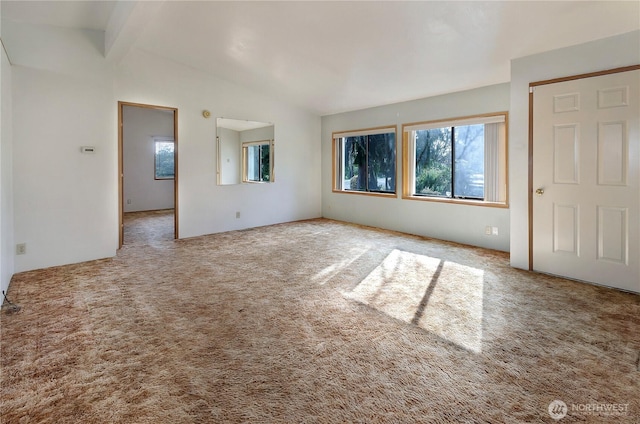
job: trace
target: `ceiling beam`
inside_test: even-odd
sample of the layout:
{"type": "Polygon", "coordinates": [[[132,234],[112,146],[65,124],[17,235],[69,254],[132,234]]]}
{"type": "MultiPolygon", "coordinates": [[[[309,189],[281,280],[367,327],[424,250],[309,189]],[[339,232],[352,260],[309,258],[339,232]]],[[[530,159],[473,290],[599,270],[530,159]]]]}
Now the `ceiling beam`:
{"type": "Polygon", "coordinates": [[[162,5],[164,1],[126,1],[118,0],[109,20],[105,31],[104,44],[104,57],[117,63],[128,53],[144,29],[147,23],[151,21],[162,5]]]}

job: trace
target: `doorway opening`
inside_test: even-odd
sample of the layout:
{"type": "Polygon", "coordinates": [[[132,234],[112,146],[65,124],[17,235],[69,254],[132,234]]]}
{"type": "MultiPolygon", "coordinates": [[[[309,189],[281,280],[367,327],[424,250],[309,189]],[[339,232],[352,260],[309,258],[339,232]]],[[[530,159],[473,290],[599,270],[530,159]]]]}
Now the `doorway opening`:
{"type": "Polygon", "coordinates": [[[157,241],[178,238],[178,131],[177,126],[178,108],[125,102],[118,101],[118,125],[119,233],[119,249],[125,244],[151,244],[157,241]]]}

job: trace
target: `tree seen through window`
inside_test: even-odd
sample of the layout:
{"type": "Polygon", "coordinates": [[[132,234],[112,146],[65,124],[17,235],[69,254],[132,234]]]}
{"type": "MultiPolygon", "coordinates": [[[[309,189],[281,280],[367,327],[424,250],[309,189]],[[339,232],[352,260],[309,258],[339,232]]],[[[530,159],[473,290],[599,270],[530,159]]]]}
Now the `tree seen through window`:
{"type": "Polygon", "coordinates": [[[155,179],[171,179],[175,178],[174,141],[155,141],[155,179]]]}
{"type": "Polygon", "coordinates": [[[484,124],[436,128],[415,131],[415,193],[420,195],[482,199],[484,195],[484,124]]]}
{"type": "Polygon", "coordinates": [[[396,188],[396,151],[395,132],[381,134],[363,135],[339,138],[343,154],[341,159],[342,177],[342,189],[369,192],[375,192],[394,193],[396,188]]]}

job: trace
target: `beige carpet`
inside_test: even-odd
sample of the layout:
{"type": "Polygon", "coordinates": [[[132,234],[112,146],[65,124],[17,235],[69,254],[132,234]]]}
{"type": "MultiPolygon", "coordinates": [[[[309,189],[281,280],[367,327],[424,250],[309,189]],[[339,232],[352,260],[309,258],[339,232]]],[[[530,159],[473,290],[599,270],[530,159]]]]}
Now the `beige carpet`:
{"type": "Polygon", "coordinates": [[[566,403],[569,415],[557,422],[640,423],[640,296],[509,268],[508,254],[326,220],[312,220],[175,241],[161,220],[172,222],[164,213],[127,215],[126,244],[115,258],[18,274],[11,283],[9,298],[23,307],[18,314],[1,314],[1,423],[343,423],[556,422],[548,412],[550,402],[560,400],[566,403]],[[615,416],[606,415],[602,408],[612,404],[627,406],[615,416]]]}

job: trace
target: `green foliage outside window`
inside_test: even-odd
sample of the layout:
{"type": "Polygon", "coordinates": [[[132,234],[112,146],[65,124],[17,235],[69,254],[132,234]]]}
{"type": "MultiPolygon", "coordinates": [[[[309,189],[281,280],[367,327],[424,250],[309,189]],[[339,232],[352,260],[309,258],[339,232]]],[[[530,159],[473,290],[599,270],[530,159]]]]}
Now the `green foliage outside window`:
{"type": "Polygon", "coordinates": [[[155,179],[171,179],[175,178],[175,166],[174,143],[173,141],[156,141],[155,146],[155,179]]]}
{"type": "Polygon", "coordinates": [[[261,158],[261,181],[270,181],[270,145],[262,145],[260,150],[261,158]]]}
{"type": "Polygon", "coordinates": [[[453,127],[446,127],[415,131],[415,151],[416,155],[415,170],[415,194],[430,196],[453,197],[482,199],[484,195],[484,124],[453,127]],[[451,160],[453,154],[456,160],[451,160]]]}
{"type": "Polygon", "coordinates": [[[344,148],[344,156],[342,160],[343,176],[343,184],[342,189],[360,191],[394,193],[396,188],[396,166],[395,143],[395,133],[378,134],[348,137],[341,138],[344,148]]]}
{"type": "Polygon", "coordinates": [[[451,192],[451,128],[439,128],[435,129],[416,131],[416,194],[444,196],[451,192]]]}

